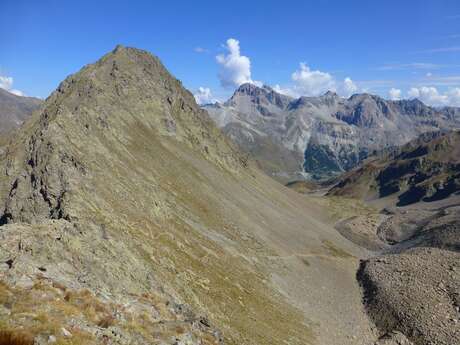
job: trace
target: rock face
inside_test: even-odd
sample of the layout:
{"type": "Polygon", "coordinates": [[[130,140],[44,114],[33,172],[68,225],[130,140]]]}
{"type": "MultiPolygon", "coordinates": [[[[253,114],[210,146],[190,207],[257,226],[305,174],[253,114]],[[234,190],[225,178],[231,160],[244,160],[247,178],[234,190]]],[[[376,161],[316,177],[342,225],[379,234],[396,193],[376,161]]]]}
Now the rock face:
{"type": "Polygon", "coordinates": [[[0,134],[6,133],[13,129],[17,128],[31,115],[33,111],[37,110],[42,102],[40,99],[31,97],[22,97],[12,94],[5,90],[0,88],[0,134]]]}
{"type": "Polygon", "coordinates": [[[279,94],[267,86],[260,88],[250,84],[244,84],[238,88],[232,97],[225,103],[204,106],[218,125],[245,151],[255,158],[269,175],[283,181],[294,179],[305,173],[314,178],[323,178],[346,171],[354,167],[372,152],[404,144],[424,132],[441,130],[460,126],[460,118],[457,108],[435,109],[427,106],[418,100],[389,101],[370,94],[356,94],[347,99],[340,98],[336,93],[329,92],[319,97],[303,97],[295,99],[279,94]]]}
{"type": "MultiPolygon", "coordinates": [[[[372,327],[363,310],[359,288],[354,276],[361,249],[340,237],[317,204],[275,182],[257,169],[254,163],[232,144],[175,78],[171,76],[158,59],[145,51],[120,46],[97,62],[68,77],[20,129],[0,157],[0,201],[2,205],[0,235],[0,338],[23,337],[28,343],[141,344],[306,344],[368,344],[373,335],[372,327]]],[[[266,99],[282,108],[287,99],[274,94],[266,99]]]]}
{"type": "Polygon", "coordinates": [[[428,133],[381,158],[371,158],[361,166],[351,171],[340,178],[338,183],[329,191],[329,195],[350,196],[367,199],[372,199],[386,197],[397,197],[397,206],[403,206],[422,201],[429,202],[444,199],[460,191],[460,131],[453,131],[446,134],[440,133],[428,133]]]}

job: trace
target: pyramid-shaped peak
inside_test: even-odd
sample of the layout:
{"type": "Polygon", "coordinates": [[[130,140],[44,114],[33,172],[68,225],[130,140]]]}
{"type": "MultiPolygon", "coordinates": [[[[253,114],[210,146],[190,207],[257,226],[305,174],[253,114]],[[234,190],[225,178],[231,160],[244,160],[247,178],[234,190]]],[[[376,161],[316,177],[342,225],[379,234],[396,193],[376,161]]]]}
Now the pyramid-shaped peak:
{"type": "MultiPolygon", "coordinates": [[[[106,156],[118,157],[123,152],[128,153],[127,162],[141,151],[148,155],[152,147],[163,145],[176,148],[186,146],[189,153],[231,172],[240,171],[248,166],[247,160],[218,129],[209,117],[208,113],[197,105],[192,94],[184,88],[178,80],[171,75],[158,59],[148,52],[138,49],[119,46],[94,63],[85,66],[78,72],[66,78],[44,103],[41,111],[36,113],[28,125],[28,130],[20,133],[18,140],[32,143],[25,153],[34,168],[44,171],[51,165],[56,166],[52,178],[60,182],[63,186],[69,184],[72,179],[81,179],[90,163],[100,159],[99,152],[105,152],[106,156]]],[[[23,196],[11,196],[4,213],[8,216],[8,221],[22,221],[29,222],[48,217],[72,217],[60,204],[59,193],[44,199],[34,187],[29,189],[30,181],[25,181],[21,186],[27,186],[27,193],[23,196]],[[35,203],[31,208],[23,204],[22,197],[35,203]]],[[[24,175],[31,179],[39,174],[38,170],[31,175],[24,175]]]]}
{"type": "Polygon", "coordinates": [[[140,68],[146,68],[146,72],[153,69],[157,70],[159,69],[163,72],[169,73],[158,58],[149,52],[145,50],[140,49],[131,47],[126,47],[121,45],[117,45],[113,50],[105,55],[94,64],[94,66],[99,67],[105,64],[112,64],[115,68],[122,69],[131,66],[131,67],[136,66],[140,68]]]}
{"type": "Polygon", "coordinates": [[[191,93],[184,89],[181,82],[170,74],[159,58],[146,51],[141,49],[117,45],[114,49],[95,62],[87,65],[76,73],[69,76],[61,83],[52,97],[65,98],[71,94],[75,95],[75,102],[84,103],[89,99],[103,95],[116,96],[119,102],[122,97],[128,102],[132,102],[136,99],[143,98],[153,98],[172,101],[174,99],[180,99],[190,107],[198,108],[191,93]]]}

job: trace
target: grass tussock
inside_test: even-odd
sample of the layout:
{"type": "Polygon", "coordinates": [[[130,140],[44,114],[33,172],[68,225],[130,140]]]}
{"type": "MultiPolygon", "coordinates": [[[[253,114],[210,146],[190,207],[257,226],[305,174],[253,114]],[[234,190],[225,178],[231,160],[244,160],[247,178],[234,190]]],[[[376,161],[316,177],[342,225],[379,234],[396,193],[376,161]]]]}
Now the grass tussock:
{"type": "Polygon", "coordinates": [[[33,345],[34,343],[34,339],[32,335],[28,334],[23,331],[4,330],[0,330],[0,345],[33,345]]]}

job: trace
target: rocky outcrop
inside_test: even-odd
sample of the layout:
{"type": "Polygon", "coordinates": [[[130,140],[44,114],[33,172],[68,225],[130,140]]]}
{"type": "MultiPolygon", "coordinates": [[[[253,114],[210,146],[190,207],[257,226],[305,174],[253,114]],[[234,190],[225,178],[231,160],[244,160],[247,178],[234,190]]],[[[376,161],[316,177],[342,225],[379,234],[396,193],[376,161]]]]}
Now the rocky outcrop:
{"type": "Polygon", "coordinates": [[[232,97],[225,103],[204,106],[216,123],[234,138],[241,148],[257,159],[264,162],[264,170],[270,175],[282,181],[293,179],[302,175],[319,179],[330,177],[351,169],[368,156],[375,152],[405,144],[422,133],[455,128],[460,126],[460,118],[455,108],[434,109],[417,100],[388,101],[371,94],[357,94],[345,99],[330,91],[319,97],[302,97],[295,99],[277,93],[267,85],[261,88],[250,84],[244,84],[237,89],[232,97]],[[280,156],[302,157],[300,163],[282,166],[280,156]],[[258,150],[252,148],[257,142],[258,150]],[[251,141],[242,139],[251,136],[251,141]],[[273,146],[278,146],[278,150],[273,150],[273,146]],[[271,145],[264,145],[268,140],[271,145]]]}

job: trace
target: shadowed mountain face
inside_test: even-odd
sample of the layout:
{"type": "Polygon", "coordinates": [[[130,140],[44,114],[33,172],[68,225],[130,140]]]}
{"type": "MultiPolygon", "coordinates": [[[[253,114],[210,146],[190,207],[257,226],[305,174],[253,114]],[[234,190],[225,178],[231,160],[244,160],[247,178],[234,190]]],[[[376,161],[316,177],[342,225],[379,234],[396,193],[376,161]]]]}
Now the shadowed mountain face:
{"type": "Polygon", "coordinates": [[[3,134],[11,130],[19,127],[32,113],[35,110],[39,107],[42,102],[40,99],[29,97],[20,97],[0,88],[0,134],[3,134]]]}
{"type": "Polygon", "coordinates": [[[371,158],[361,166],[342,176],[336,186],[329,191],[329,195],[351,196],[370,200],[375,198],[392,197],[397,198],[397,206],[403,206],[421,201],[434,201],[446,198],[460,190],[460,132],[454,131],[446,134],[440,133],[428,133],[412,141],[391,153],[385,155],[381,158],[371,158]]]}
{"type": "Polygon", "coordinates": [[[262,168],[270,175],[282,181],[294,179],[305,173],[314,178],[323,178],[346,171],[354,167],[372,152],[404,144],[424,132],[448,129],[460,126],[460,117],[456,108],[435,109],[427,106],[418,100],[389,101],[370,94],[357,94],[347,99],[340,98],[336,93],[329,92],[319,97],[303,97],[295,99],[279,94],[267,86],[260,88],[250,84],[244,84],[238,88],[232,97],[223,104],[204,105],[204,107],[219,126],[244,150],[257,160],[262,168]]]}
{"type": "MultiPolygon", "coordinates": [[[[280,185],[265,175],[223,135],[205,111],[197,106],[192,95],[168,72],[157,58],[144,51],[119,46],[112,52],[63,81],[42,106],[19,130],[0,158],[0,200],[2,204],[0,236],[0,324],[11,333],[24,331],[39,344],[46,343],[51,335],[60,343],[68,343],[70,331],[72,343],[145,344],[159,343],[198,344],[352,344],[368,344],[372,338],[372,327],[364,312],[355,273],[362,250],[342,237],[333,229],[326,212],[316,203],[280,185]]],[[[283,108],[289,99],[273,94],[266,99],[283,108]]]]}
{"type": "Polygon", "coordinates": [[[352,196],[367,199],[380,198],[390,196],[398,198],[397,206],[403,206],[421,201],[429,202],[446,198],[460,190],[460,132],[455,131],[445,134],[439,133],[427,134],[405,145],[401,148],[381,158],[371,158],[361,166],[344,175],[335,186],[330,190],[329,194],[352,196]]]}

